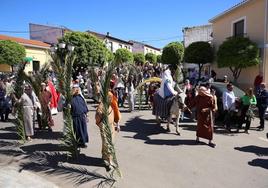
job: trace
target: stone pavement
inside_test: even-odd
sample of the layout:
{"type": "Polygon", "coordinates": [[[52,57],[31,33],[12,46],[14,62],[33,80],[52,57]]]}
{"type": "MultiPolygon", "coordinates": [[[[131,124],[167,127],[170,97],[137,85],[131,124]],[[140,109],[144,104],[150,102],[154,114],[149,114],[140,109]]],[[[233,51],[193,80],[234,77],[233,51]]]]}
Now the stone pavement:
{"type": "MultiPolygon", "coordinates": [[[[217,145],[215,149],[206,145],[207,141],[201,139],[203,144],[195,145],[195,135],[196,123],[186,121],[181,123],[181,136],[176,136],[174,127],[171,125],[171,132],[167,133],[164,128],[156,125],[154,118],[149,110],[130,112],[122,111],[121,132],[116,135],[115,141],[120,168],[123,174],[123,178],[118,181],[115,186],[121,188],[160,188],[165,187],[169,188],[184,187],[232,188],[236,187],[253,188],[251,187],[268,188],[268,141],[266,137],[267,128],[260,132],[255,130],[258,124],[258,119],[253,120],[251,134],[239,133],[228,133],[222,128],[215,129],[214,139],[217,145]]],[[[55,121],[55,126],[52,133],[42,132],[37,132],[35,139],[20,147],[16,145],[17,138],[12,124],[8,123],[0,123],[0,163],[1,167],[0,176],[0,187],[8,187],[10,182],[13,183],[15,181],[8,181],[11,175],[14,179],[18,179],[22,178],[26,180],[30,175],[32,184],[29,185],[29,181],[16,181],[23,187],[35,187],[45,185],[48,187],[92,187],[103,180],[107,180],[107,174],[101,160],[101,141],[98,128],[94,123],[94,104],[89,104],[90,108],[88,132],[89,130],[90,140],[87,148],[82,150],[78,161],[67,160],[60,146],[60,142],[62,127],[62,120],[61,113],[53,117],[55,121]]]]}

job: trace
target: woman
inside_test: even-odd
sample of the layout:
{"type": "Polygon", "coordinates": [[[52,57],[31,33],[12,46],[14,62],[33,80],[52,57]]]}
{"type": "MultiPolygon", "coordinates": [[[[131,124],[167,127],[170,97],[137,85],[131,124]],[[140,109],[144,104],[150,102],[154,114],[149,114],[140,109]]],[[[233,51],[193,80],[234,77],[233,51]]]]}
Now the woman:
{"type": "Polygon", "coordinates": [[[206,139],[210,140],[209,141],[208,145],[214,148],[217,144],[212,143],[213,135],[213,123],[212,110],[215,109],[215,103],[213,97],[207,90],[205,87],[201,86],[198,90],[198,94],[191,103],[190,107],[196,107],[197,119],[197,123],[196,142],[199,143],[199,139],[200,137],[206,139]]]}
{"type": "Polygon", "coordinates": [[[42,125],[44,123],[48,125],[49,131],[52,131],[52,128],[50,127],[54,126],[54,124],[51,113],[50,104],[50,102],[52,97],[51,93],[45,88],[47,87],[45,83],[41,83],[40,101],[41,105],[42,115],[42,123],[41,121],[42,125]]]}
{"type": "Polygon", "coordinates": [[[240,128],[241,129],[244,122],[246,123],[245,132],[246,133],[248,134],[249,133],[248,131],[250,127],[251,121],[254,115],[252,109],[251,110],[252,105],[256,105],[257,103],[257,101],[255,95],[253,93],[253,89],[251,88],[249,88],[244,96],[240,99],[242,107],[241,109],[241,113],[240,122],[237,131],[238,133],[240,128]]]}
{"type": "Polygon", "coordinates": [[[129,79],[127,83],[128,97],[129,112],[130,112],[134,111],[135,107],[135,98],[134,89],[135,91],[134,84],[134,78],[131,74],[129,77],[129,79]]]}
{"type": "Polygon", "coordinates": [[[73,85],[73,97],[71,101],[71,111],[73,122],[74,131],[76,135],[76,137],[79,142],[79,147],[86,148],[87,146],[86,144],[88,141],[87,120],[88,122],[87,117],[88,109],[86,103],[84,99],[80,94],[79,92],[80,90],[79,85],[75,85],[77,84],[73,85]]]}
{"type": "Polygon", "coordinates": [[[167,69],[166,69],[162,75],[162,77],[161,84],[159,90],[155,93],[154,98],[153,115],[157,116],[156,117],[157,122],[160,123],[160,121],[159,117],[164,118],[168,118],[170,113],[170,109],[173,101],[172,98],[174,96],[178,94],[178,92],[174,90],[174,87],[175,83],[173,80],[171,72],[169,68],[167,69]]]}
{"type": "MultiPolygon", "coordinates": [[[[106,136],[105,132],[105,128],[103,125],[104,116],[103,107],[104,109],[103,103],[100,103],[97,108],[95,116],[96,124],[100,129],[100,131],[102,142],[102,158],[108,168],[112,168],[113,165],[112,158],[113,160],[112,155],[110,151],[108,143],[108,139],[106,136]]],[[[118,108],[117,99],[112,93],[113,92],[109,92],[108,95],[110,105],[108,109],[109,114],[108,115],[108,124],[110,127],[110,128],[112,135],[112,142],[113,140],[115,129],[115,124],[118,132],[120,129],[118,123],[121,118],[121,116],[120,112],[118,108]]]]}

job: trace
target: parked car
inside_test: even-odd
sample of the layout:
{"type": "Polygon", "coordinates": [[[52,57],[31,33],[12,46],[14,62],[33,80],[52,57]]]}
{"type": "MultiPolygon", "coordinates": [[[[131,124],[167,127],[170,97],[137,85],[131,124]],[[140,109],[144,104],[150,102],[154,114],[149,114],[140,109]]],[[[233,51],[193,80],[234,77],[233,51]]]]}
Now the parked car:
{"type": "MultiPolygon", "coordinates": [[[[222,101],[222,96],[225,91],[227,91],[227,83],[219,82],[215,82],[211,83],[211,88],[215,90],[216,92],[218,108],[218,112],[216,116],[216,121],[222,121],[224,118],[224,113],[222,101]]],[[[243,96],[245,95],[245,92],[239,88],[235,86],[233,86],[233,91],[235,96],[239,99],[243,96]]],[[[239,100],[237,102],[237,108],[239,108],[239,100]]]]}

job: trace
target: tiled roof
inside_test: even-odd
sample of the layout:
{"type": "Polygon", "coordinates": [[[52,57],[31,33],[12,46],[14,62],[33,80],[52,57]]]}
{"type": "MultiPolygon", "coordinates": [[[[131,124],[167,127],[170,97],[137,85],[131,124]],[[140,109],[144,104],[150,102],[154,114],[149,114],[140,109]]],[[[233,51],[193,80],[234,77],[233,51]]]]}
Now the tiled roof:
{"type": "Polygon", "coordinates": [[[14,37],[4,35],[0,35],[0,40],[10,40],[21,44],[25,46],[39,47],[44,48],[49,48],[50,46],[49,44],[39,41],[35,40],[31,40],[22,38],[14,37]]]}
{"type": "Polygon", "coordinates": [[[251,1],[253,0],[244,0],[239,3],[235,5],[221,13],[214,17],[209,20],[210,23],[211,21],[211,23],[218,19],[219,18],[225,15],[226,14],[227,14],[232,11],[246,4],[251,1]]]}

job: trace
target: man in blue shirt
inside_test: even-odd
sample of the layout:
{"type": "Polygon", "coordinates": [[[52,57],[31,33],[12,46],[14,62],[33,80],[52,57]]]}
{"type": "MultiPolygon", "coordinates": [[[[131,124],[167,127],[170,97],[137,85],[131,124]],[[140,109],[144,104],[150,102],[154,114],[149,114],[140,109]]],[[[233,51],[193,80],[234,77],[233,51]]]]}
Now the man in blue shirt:
{"type": "Polygon", "coordinates": [[[264,118],[265,114],[268,104],[268,92],[265,87],[266,84],[265,83],[261,83],[260,86],[260,88],[257,93],[257,105],[259,113],[260,122],[260,126],[256,127],[260,130],[264,130],[264,122],[265,122],[264,118]]]}

